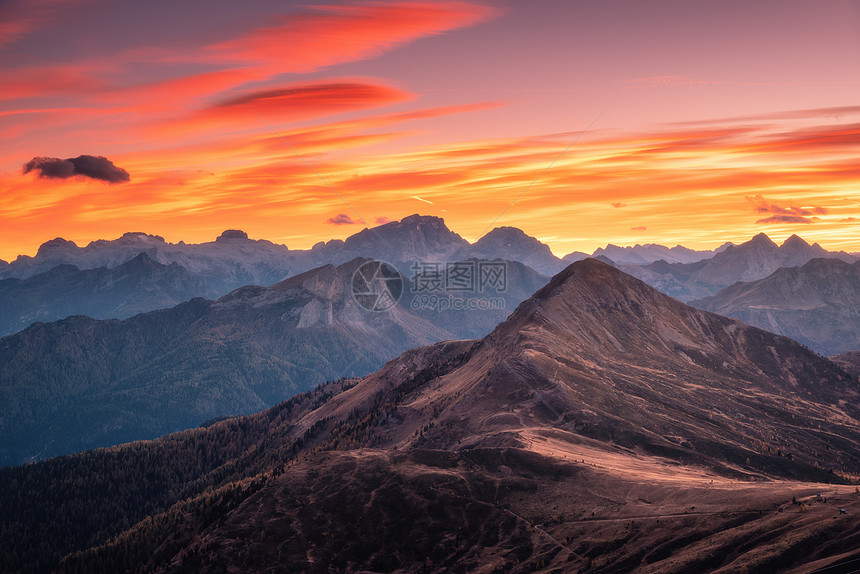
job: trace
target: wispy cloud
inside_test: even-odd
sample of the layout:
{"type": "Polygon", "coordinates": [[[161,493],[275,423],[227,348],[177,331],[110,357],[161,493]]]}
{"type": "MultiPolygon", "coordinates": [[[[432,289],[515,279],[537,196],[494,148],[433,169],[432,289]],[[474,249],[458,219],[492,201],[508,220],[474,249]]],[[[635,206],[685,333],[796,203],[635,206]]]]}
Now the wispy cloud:
{"type": "Polygon", "coordinates": [[[255,30],[241,37],[210,46],[206,50],[210,57],[258,62],[262,65],[270,67],[271,73],[306,73],[337,64],[370,58],[416,39],[475,24],[496,14],[497,10],[484,5],[461,2],[370,2],[331,6],[319,6],[298,14],[292,14],[273,25],[255,30]]]}
{"type": "Polygon", "coordinates": [[[346,214],[341,213],[325,221],[329,224],[336,225],[355,225],[361,222],[354,220],[350,216],[346,214]]]}
{"type": "Polygon", "coordinates": [[[794,206],[784,207],[774,203],[767,202],[761,194],[746,199],[755,204],[755,211],[758,213],[771,213],[771,216],[757,220],[756,223],[793,223],[810,224],[821,219],[816,216],[828,214],[828,209],[820,206],[808,207],[800,207],[794,206]]]}

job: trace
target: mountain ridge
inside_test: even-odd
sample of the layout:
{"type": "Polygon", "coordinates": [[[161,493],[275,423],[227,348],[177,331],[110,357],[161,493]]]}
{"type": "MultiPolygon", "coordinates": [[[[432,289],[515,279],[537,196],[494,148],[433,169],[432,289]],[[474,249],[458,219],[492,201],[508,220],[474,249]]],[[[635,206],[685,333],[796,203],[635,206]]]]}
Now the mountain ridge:
{"type": "MultiPolygon", "coordinates": [[[[408,348],[438,341],[483,336],[548,279],[519,263],[503,261],[507,279],[502,289],[464,294],[488,305],[455,307],[459,294],[426,294],[415,290],[409,278],[400,275],[401,303],[381,313],[368,309],[353,294],[356,271],[373,260],[357,258],[337,266],[326,265],[289,278],[270,287],[244,286],[214,300],[196,298],[169,309],[140,314],[124,320],[97,320],[79,316],[51,323],[38,323],[0,341],[0,464],[12,464],[83,449],[160,436],[216,417],[254,412],[329,379],[367,374],[408,348]],[[69,411],[64,402],[77,406],[69,411]]],[[[374,285],[380,294],[390,288],[383,282],[374,285]]]]}
{"type": "MultiPolygon", "coordinates": [[[[141,569],[171,572],[263,569],[286,561],[293,567],[319,572],[333,566],[349,572],[401,569],[433,572],[486,565],[512,572],[588,569],[597,572],[777,571],[822,560],[831,565],[841,555],[813,543],[825,526],[834,545],[856,550],[858,498],[850,485],[860,478],[858,379],[793,341],[689,306],[600,261],[586,260],[567,267],[481,340],[443,342],[407,351],[367,377],[331,382],[258,414],[225,421],[155,441],[69,456],[0,472],[0,483],[36,485],[72,476],[68,522],[77,508],[89,508],[72,541],[58,543],[59,572],[141,569]],[[139,468],[156,448],[162,453],[126,494],[88,492],[90,471],[117,468],[110,461],[124,459],[123,468],[139,468]],[[821,492],[852,510],[847,519],[834,520],[829,505],[813,500],[821,492]],[[790,528],[798,551],[787,554],[775,535],[790,528]],[[135,524],[117,536],[117,523],[103,520],[106,510],[135,524]],[[147,510],[133,502],[151,491],[147,510]]],[[[1,487],[0,526],[29,553],[47,543],[38,522],[9,525],[9,513],[26,507],[34,517],[52,504],[39,489],[30,489],[18,500],[1,487]]]]}
{"type": "Polygon", "coordinates": [[[842,259],[853,263],[854,257],[844,252],[828,252],[816,243],[811,245],[794,234],[781,245],[777,245],[763,232],[746,242],[728,247],[711,258],[688,264],[659,261],[641,267],[625,266],[625,270],[664,292],[685,301],[713,295],[721,289],[740,281],[754,281],[768,276],[779,268],[802,265],[812,259],[825,257],[842,259]]]}
{"type": "Polygon", "coordinates": [[[736,283],[707,298],[691,301],[694,306],[739,319],[747,323],[795,339],[825,355],[831,355],[860,349],[860,275],[860,261],[850,264],[838,259],[816,258],[800,266],[779,268],[770,275],[757,281],[736,283]]]}
{"type": "Polygon", "coordinates": [[[115,268],[79,269],[73,265],[61,264],[43,273],[24,279],[0,279],[0,336],[15,333],[35,322],[50,322],[74,315],[85,315],[98,319],[127,318],[139,313],[173,306],[197,296],[211,295],[204,283],[178,264],[163,265],[152,260],[144,251],[115,268]]]}

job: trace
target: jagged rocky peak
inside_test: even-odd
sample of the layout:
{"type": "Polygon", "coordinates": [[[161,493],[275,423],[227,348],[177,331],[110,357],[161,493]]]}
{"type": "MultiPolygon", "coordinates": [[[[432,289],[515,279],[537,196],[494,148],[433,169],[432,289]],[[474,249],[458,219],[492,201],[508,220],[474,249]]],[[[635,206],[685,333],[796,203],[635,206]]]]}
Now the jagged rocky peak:
{"type": "Polygon", "coordinates": [[[442,218],[431,216],[423,216],[415,214],[404,218],[400,221],[391,222],[374,228],[366,228],[344,240],[344,248],[355,256],[371,256],[388,260],[397,260],[402,261],[438,257],[444,257],[460,248],[468,246],[468,242],[448,228],[442,218]]]}
{"type": "MultiPolygon", "coordinates": [[[[444,227],[447,229],[444,219],[436,216],[415,214],[402,218],[399,223],[402,226],[430,225],[438,227],[444,227]]],[[[390,222],[385,225],[396,225],[398,222],[390,222]]]]}
{"type": "Polygon", "coordinates": [[[763,232],[757,234],[753,237],[747,242],[740,245],[760,246],[777,247],[777,244],[771,240],[769,236],[763,232]]]}
{"type": "Polygon", "coordinates": [[[420,231],[424,234],[433,234],[456,235],[447,226],[443,218],[432,216],[413,214],[400,220],[387,223],[374,229],[381,231],[420,231]]]}
{"type": "Polygon", "coordinates": [[[216,237],[216,242],[221,242],[231,240],[248,240],[249,238],[248,234],[244,231],[236,229],[228,229],[223,232],[217,239],[216,237]]]}
{"type": "Polygon", "coordinates": [[[783,242],[782,247],[796,248],[798,247],[803,248],[811,246],[809,243],[797,235],[793,234],[783,242]]]}
{"type": "Polygon", "coordinates": [[[126,232],[116,241],[119,243],[144,242],[151,243],[149,242],[162,243],[166,243],[163,237],[158,235],[145,233],[146,232],[126,232]]]}

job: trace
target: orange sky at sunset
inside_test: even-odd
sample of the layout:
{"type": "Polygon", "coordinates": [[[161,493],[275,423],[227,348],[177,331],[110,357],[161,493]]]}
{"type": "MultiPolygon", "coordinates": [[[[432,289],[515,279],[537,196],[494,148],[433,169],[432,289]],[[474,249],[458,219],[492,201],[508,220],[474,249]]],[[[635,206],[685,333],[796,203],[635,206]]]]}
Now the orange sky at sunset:
{"type": "Polygon", "coordinates": [[[230,227],[298,249],[414,213],[443,216],[450,228],[471,240],[499,225],[514,225],[548,243],[557,255],[606,245],[650,242],[701,248],[745,240],[762,231],[778,241],[794,233],[829,248],[860,252],[860,7],[851,1],[679,2],[589,1],[479,2],[260,2],[114,3],[98,0],[35,0],[0,4],[0,259],[11,260],[57,235],[81,244],[135,230],[161,235],[169,241],[208,242],[230,227]],[[48,177],[22,167],[35,157],[72,158],[83,155],[103,156],[130,176],[114,183],[83,175],[48,177]]]}

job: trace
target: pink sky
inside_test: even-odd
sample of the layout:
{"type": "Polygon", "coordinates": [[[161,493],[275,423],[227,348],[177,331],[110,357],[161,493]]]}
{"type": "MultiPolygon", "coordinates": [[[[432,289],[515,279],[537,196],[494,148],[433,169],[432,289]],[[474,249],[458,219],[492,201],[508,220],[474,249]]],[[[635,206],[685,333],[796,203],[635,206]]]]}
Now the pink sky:
{"type": "Polygon", "coordinates": [[[706,248],[764,231],[778,240],[794,233],[834,249],[860,250],[860,170],[860,4],[848,1],[673,2],[603,1],[282,3],[209,1],[122,3],[95,0],[34,0],[3,3],[0,13],[0,259],[33,253],[42,241],[61,235],[81,244],[135,230],[157,233],[172,241],[209,241],[227,227],[299,248],[359,231],[364,224],[329,224],[341,212],[369,224],[418,212],[443,216],[451,228],[473,240],[494,225],[515,225],[549,243],[557,255],[604,245],[655,242],[706,248]],[[130,175],[127,181],[111,183],[83,175],[51,179],[21,167],[35,157],[74,158],[83,155],[103,156],[130,175]]]}

